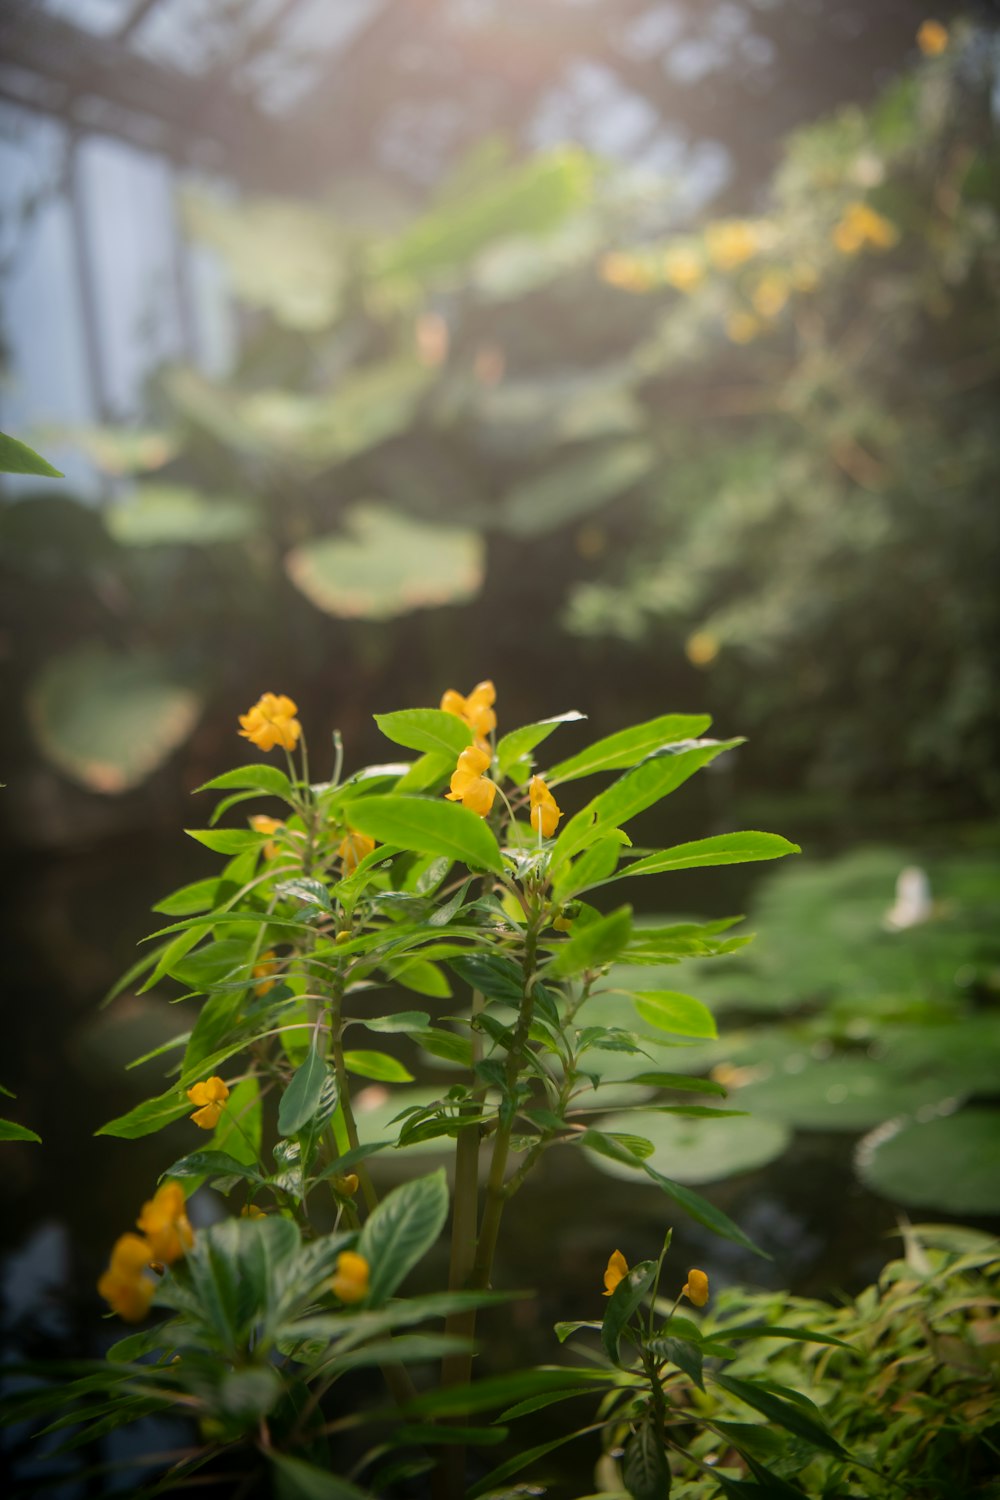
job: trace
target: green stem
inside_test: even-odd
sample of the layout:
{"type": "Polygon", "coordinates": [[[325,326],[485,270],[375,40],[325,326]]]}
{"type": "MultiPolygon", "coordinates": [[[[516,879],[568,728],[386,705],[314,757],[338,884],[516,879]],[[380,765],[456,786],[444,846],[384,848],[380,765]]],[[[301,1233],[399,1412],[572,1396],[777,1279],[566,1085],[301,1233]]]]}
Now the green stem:
{"type": "MultiPolygon", "coordinates": [[[[343,977],[339,975],[333,987],[330,1005],[330,1043],[338,1092],[338,1100],[351,1149],[356,1149],[360,1143],[352,1107],[348,1077],[344,1060],[342,1041],[342,1019],[343,977]]],[[[369,1212],[378,1205],[378,1196],[365,1163],[360,1161],[355,1168],[369,1212]]]]}

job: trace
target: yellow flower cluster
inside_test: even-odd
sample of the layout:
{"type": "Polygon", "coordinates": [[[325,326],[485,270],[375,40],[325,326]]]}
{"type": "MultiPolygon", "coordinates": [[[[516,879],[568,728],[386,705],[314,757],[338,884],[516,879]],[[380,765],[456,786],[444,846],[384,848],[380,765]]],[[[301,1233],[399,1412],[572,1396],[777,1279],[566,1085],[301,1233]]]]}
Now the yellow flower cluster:
{"type": "Polygon", "coordinates": [[[239,733],[261,750],[269,751],[279,744],[288,752],[294,749],[301,735],[301,726],[295,716],[298,711],[296,703],[285,695],[265,693],[247,713],[239,716],[241,727],[239,733]]]}
{"type": "Polygon", "coordinates": [[[536,774],[531,779],[529,786],[530,820],[531,826],[545,838],[552,837],[562,813],[554,797],[541,776],[536,774]]]}
{"type": "Polygon", "coordinates": [[[230,1090],[223,1080],[217,1076],[212,1076],[208,1080],[197,1083],[186,1091],[189,1100],[199,1108],[189,1117],[200,1128],[207,1130],[214,1130],[218,1124],[226,1101],[229,1097],[230,1090]]]}
{"type": "Polygon", "coordinates": [[[440,704],[440,709],[461,719],[472,729],[480,748],[485,748],[486,738],[496,727],[497,722],[494,706],[496,699],[495,687],[491,680],[484,680],[476,685],[467,697],[450,688],[443,694],[440,704]]]}
{"type": "Polygon", "coordinates": [[[373,851],[376,845],[374,839],[349,829],[338,847],[338,853],[343,865],[343,872],[345,876],[352,874],[357,868],[363,858],[373,851]]]}
{"type": "Polygon", "coordinates": [[[862,201],[854,201],[848,205],[832,233],[833,242],[837,250],[844,255],[854,255],[868,245],[880,250],[889,250],[899,241],[899,231],[892,222],[862,201]]]}
{"type": "Polygon", "coordinates": [[[194,1235],[187,1217],[183,1191],[177,1182],[166,1182],[158,1188],[153,1198],[145,1203],[137,1221],[141,1235],[129,1232],[119,1237],[112,1250],[108,1266],[97,1283],[98,1291],[114,1312],[129,1322],[140,1322],[146,1315],[156,1288],[156,1282],[149,1273],[154,1263],[162,1266],[171,1264],[183,1256],[193,1245],[194,1235]]]}
{"type": "Polygon", "coordinates": [[[486,817],[492,808],[497,788],[494,782],[482,774],[490,766],[491,756],[489,751],[476,745],[469,747],[460,754],[456,768],[450,779],[450,788],[446,796],[448,800],[460,801],[462,805],[482,817],[486,817]]]}
{"type": "Polygon", "coordinates": [[[370,1269],[368,1261],[358,1253],[351,1251],[344,1251],[338,1256],[330,1285],[334,1294],[342,1303],[351,1304],[362,1301],[367,1295],[369,1289],[370,1269]]]}

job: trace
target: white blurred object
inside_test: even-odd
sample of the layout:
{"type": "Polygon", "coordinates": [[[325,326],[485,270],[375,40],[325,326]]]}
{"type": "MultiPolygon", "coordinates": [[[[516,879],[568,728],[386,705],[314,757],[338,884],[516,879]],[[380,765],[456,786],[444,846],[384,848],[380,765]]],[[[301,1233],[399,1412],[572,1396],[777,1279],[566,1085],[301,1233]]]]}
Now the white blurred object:
{"type": "Polygon", "coordinates": [[[908,866],[902,869],[897,879],[894,904],[883,916],[883,925],[887,930],[898,931],[926,922],[933,914],[933,903],[928,875],[921,867],[908,866]]]}

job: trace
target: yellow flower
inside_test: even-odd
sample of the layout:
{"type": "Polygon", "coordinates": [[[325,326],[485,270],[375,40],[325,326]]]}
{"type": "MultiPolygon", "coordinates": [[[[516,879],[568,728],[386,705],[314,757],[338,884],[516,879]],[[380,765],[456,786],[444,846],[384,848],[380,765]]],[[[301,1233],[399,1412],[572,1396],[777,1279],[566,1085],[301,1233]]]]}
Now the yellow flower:
{"type": "Polygon", "coordinates": [[[229,1088],[219,1076],[212,1076],[208,1080],[197,1083],[186,1091],[190,1101],[200,1107],[189,1117],[201,1128],[209,1131],[216,1127],[222,1114],[224,1105],[229,1096],[229,1088]]]}
{"type": "Polygon", "coordinates": [[[702,258],[693,248],[677,244],[665,251],[661,267],[661,272],[664,282],[683,293],[691,293],[705,278],[705,267],[702,258]]]}
{"type": "Polygon", "coordinates": [[[349,830],[338,846],[338,853],[343,863],[343,871],[345,876],[350,875],[357,867],[363,858],[372,852],[375,847],[375,840],[352,830],[349,830]]]}
{"type": "Polygon", "coordinates": [[[732,219],[709,223],[705,234],[706,248],[710,260],[719,270],[726,271],[734,269],[753,257],[761,247],[761,237],[757,226],[749,220],[732,219]]]}
{"type": "Polygon", "coordinates": [[[490,812],[496,795],[496,784],[481,774],[490,764],[491,757],[489,751],[475,746],[470,746],[459,755],[456,769],[451,776],[449,793],[445,794],[448,800],[461,801],[463,805],[484,818],[490,812]]]}
{"type": "Polygon", "coordinates": [[[153,1258],[151,1247],[148,1241],[135,1234],[128,1233],[119,1237],[112,1250],[109,1265],[97,1283],[98,1292],[109,1304],[112,1310],[128,1322],[140,1322],[147,1314],[155,1289],[155,1282],[145,1274],[153,1258]]]}
{"type": "Polygon", "coordinates": [[[610,1257],[604,1275],[604,1283],[605,1287],[604,1296],[611,1296],[619,1284],[628,1274],[628,1264],[620,1251],[615,1250],[610,1257]]]}
{"type": "Polygon", "coordinates": [[[727,335],[732,342],[739,344],[749,344],[758,334],[762,328],[760,320],[753,314],[744,310],[737,310],[729,315],[726,321],[725,327],[727,335]]]}
{"type": "MultiPolygon", "coordinates": [[[[283,821],[263,814],[250,815],[249,821],[251,828],[259,834],[270,835],[275,833],[284,826],[283,821]]],[[[263,847],[264,859],[273,859],[280,851],[280,844],[271,838],[263,847]]]]}
{"type": "Polygon", "coordinates": [[[369,1264],[363,1256],[352,1251],[344,1251],[338,1256],[335,1267],[335,1272],[331,1280],[331,1289],[341,1302],[347,1304],[359,1302],[367,1295],[369,1288],[369,1264]]]}
{"type": "Polygon", "coordinates": [[[685,644],[685,653],[692,664],[699,667],[710,665],[718,655],[720,647],[717,638],[708,631],[696,631],[688,638],[685,644]]]}
{"type": "Polygon", "coordinates": [[[946,51],[949,45],[949,33],[946,27],[935,19],[927,19],[920,26],[917,33],[917,44],[924,56],[931,57],[939,56],[946,51]]]}
{"type": "Polygon", "coordinates": [[[288,751],[293,750],[301,734],[301,726],[295,717],[298,710],[294,701],[287,696],[265,693],[247,713],[238,717],[242,727],[238,732],[261,750],[269,751],[279,744],[288,751]]]}
{"type": "Polygon", "coordinates": [[[492,680],[484,680],[476,685],[467,698],[453,689],[446,690],[439,705],[442,710],[460,718],[472,728],[482,749],[484,740],[496,727],[497,721],[493,706],[496,700],[496,692],[492,680]]]}
{"type": "Polygon", "coordinates": [[[864,202],[854,201],[848,205],[832,233],[832,237],[836,250],[845,255],[854,255],[868,243],[879,249],[890,249],[898,242],[899,232],[895,225],[864,202]]]}
{"type": "Polygon", "coordinates": [[[280,962],[274,950],[269,950],[262,954],[252,970],[253,977],[256,982],[253,987],[256,993],[262,997],[266,995],[274,986],[277,981],[276,972],[280,966],[280,962]]]}
{"type": "Polygon", "coordinates": [[[649,268],[638,257],[622,252],[613,252],[603,256],[599,265],[599,274],[606,283],[622,290],[639,293],[649,290],[654,280],[649,268]]]}
{"type": "Polygon", "coordinates": [[[555,799],[540,775],[534,775],[529,785],[530,817],[531,826],[545,838],[552,837],[562,813],[555,799]]]}
{"type": "Polygon", "coordinates": [[[266,1212],[253,1203],[247,1203],[241,1210],[240,1216],[251,1220],[260,1219],[268,1216],[266,1212]]]}
{"type": "Polygon", "coordinates": [[[357,1191],[359,1184],[359,1177],[355,1174],[349,1173],[342,1176],[335,1176],[332,1180],[332,1186],[338,1195],[344,1197],[352,1197],[357,1191]]]}
{"type": "Polygon", "coordinates": [[[750,297],[755,310],[762,318],[769,319],[778,316],[787,303],[789,294],[789,282],[784,273],[778,270],[771,270],[761,277],[750,297]]]}
{"type": "Polygon", "coordinates": [[[707,1274],[698,1269],[691,1269],[688,1273],[688,1278],[682,1290],[682,1295],[686,1296],[693,1305],[700,1308],[705,1306],[709,1299],[709,1286],[707,1274]]]}
{"type": "Polygon", "coordinates": [[[168,1265],[182,1257],[193,1246],[194,1236],[187,1216],[184,1192],[177,1182],[169,1181],[158,1187],[153,1199],[145,1203],[136,1225],[147,1237],[152,1259],[168,1265]]]}

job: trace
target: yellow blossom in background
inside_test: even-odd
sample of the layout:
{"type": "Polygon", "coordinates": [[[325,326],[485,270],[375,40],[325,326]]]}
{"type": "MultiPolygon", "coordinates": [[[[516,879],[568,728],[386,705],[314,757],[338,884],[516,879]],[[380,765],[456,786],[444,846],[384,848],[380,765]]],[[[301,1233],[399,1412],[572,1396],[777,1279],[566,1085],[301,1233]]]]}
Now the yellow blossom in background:
{"type": "Polygon", "coordinates": [[[635,256],[621,252],[612,252],[602,257],[599,266],[599,274],[606,283],[620,289],[635,293],[640,293],[648,290],[654,285],[654,278],[648,266],[635,256]]]}
{"type": "Polygon", "coordinates": [[[470,726],[483,748],[486,737],[496,728],[497,721],[493,706],[496,700],[496,692],[492,680],[484,680],[476,685],[467,698],[453,689],[446,690],[439,705],[442,710],[460,718],[470,726]]]}
{"type": "Polygon", "coordinates": [[[222,1114],[224,1105],[229,1096],[229,1088],[219,1076],[212,1076],[208,1080],[197,1083],[186,1091],[190,1101],[200,1107],[189,1117],[201,1128],[209,1131],[216,1127],[222,1114]]]}
{"type": "Polygon", "coordinates": [[[929,57],[935,57],[940,55],[948,49],[950,39],[948,29],[941,23],[934,19],[927,19],[919,27],[916,38],[918,46],[923,55],[929,57]]]}
{"type": "Polygon", "coordinates": [[[485,818],[491,809],[496,795],[496,784],[482,774],[489,766],[491,759],[490,751],[471,745],[459,755],[456,768],[451,777],[447,800],[461,801],[462,805],[485,818]]]}
{"type": "Polygon", "coordinates": [[[332,1186],[337,1194],[344,1197],[353,1197],[358,1190],[359,1182],[358,1176],[353,1173],[348,1173],[341,1176],[335,1176],[332,1180],[332,1186]]]}
{"type": "Polygon", "coordinates": [[[248,1203],[241,1209],[240,1216],[252,1220],[267,1217],[266,1212],[253,1203],[248,1203]]]}
{"type": "Polygon", "coordinates": [[[269,950],[262,954],[254,966],[252,972],[255,982],[254,987],[255,992],[263,998],[274,986],[277,981],[277,972],[280,967],[280,962],[274,950],[269,950]]]}
{"type": "Polygon", "coordinates": [[[686,246],[678,245],[669,248],[665,251],[661,265],[661,276],[666,283],[682,293],[691,293],[704,280],[706,272],[704,261],[698,251],[686,246]]]}
{"type": "Polygon", "coordinates": [[[718,640],[708,631],[699,631],[692,634],[685,643],[685,654],[692,665],[702,667],[710,665],[717,657],[720,649],[718,640]]]}
{"type": "Polygon", "coordinates": [[[153,1257],[149,1242],[132,1232],[119,1237],[112,1250],[109,1265],[97,1283],[97,1290],[114,1312],[130,1323],[141,1321],[147,1314],[155,1289],[155,1284],[147,1272],[153,1257]]]}
{"type": "Polygon", "coordinates": [[[293,750],[301,734],[301,726],[295,716],[298,710],[295,702],[287,696],[265,693],[247,713],[239,716],[241,727],[239,733],[260,749],[269,751],[279,744],[288,751],[293,750]]]}
{"type": "Polygon", "coordinates": [[[893,223],[864,202],[854,201],[848,205],[832,233],[832,239],[836,249],[844,255],[855,255],[867,245],[883,250],[891,249],[899,240],[899,231],[893,223]]]}
{"type": "Polygon", "coordinates": [[[733,219],[717,221],[708,225],[705,232],[706,249],[709,259],[718,270],[727,271],[734,269],[752,258],[761,247],[760,227],[748,220],[733,219]]]}
{"type": "Polygon", "coordinates": [[[168,1181],[158,1188],[152,1200],[146,1202],[137,1221],[137,1226],[147,1238],[153,1260],[168,1265],[182,1257],[194,1244],[194,1235],[186,1213],[186,1204],[183,1190],[177,1182],[168,1181]]]}
{"type": "Polygon", "coordinates": [[[763,275],[756,285],[751,295],[751,301],[756,312],[764,319],[776,318],[784,308],[789,298],[789,281],[785,273],[779,270],[771,270],[763,275]]]}
{"type": "Polygon", "coordinates": [[[737,310],[729,315],[725,324],[725,329],[727,336],[732,342],[742,345],[750,343],[762,330],[762,325],[760,321],[754,314],[744,310],[737,310]]]}
{"type": "Polygon", "coordinates": [[[620,1251],[615,1250],[610,1257],[604,1273],[604,1296],[611,1296],[619,1284],[628,1274],[628,1264],[620,1251]]]}
{"type": "Polygon", "coordinates": [[[688,1278],[682,1290],[682,1295],[686,1296],[693,1305],[700,1308],[705,1306],[709,1299],[709,1286],[707,1274],[698,1269],[691,1269],[688,1273],[688,1278]]]}
{"type": "Polygon", "coordinates": [[[353,830],[349,830],[338,846],[338,854],[343,863],[343,870],[345,875],[349,875],[354,872],[362,859],[372,852],[376,845],[374,839],[353,830]]]}
{"type": "MultiPolygon", "coordinates": [[[[263,814],[250,815],[249,822],[252,830],[260,834],[272,835],[285,826],[282,820],[263,814]]],[[[280,846],[278,842],[272,839],[263,846],[264,859],[273,859],[280,851],[280,846]]]]}
{"type": "Polygon", "coordinates": [[[369,1264],[364,1257],[354,1251],[343,1251],[337,1258],[334,1275],[331,1280],[331,1289],[341,1302],[348,1304],[359,1302],[367,1295],[369,1287],[369,1264]]]}
{"type": "Polygon", "coordinates": [[[540,775],[534,775],[529,785],[530,819],[531,826],[545,838],[552,837],[562,813],[554,797],[540,775]]]}

